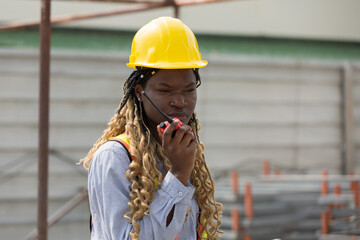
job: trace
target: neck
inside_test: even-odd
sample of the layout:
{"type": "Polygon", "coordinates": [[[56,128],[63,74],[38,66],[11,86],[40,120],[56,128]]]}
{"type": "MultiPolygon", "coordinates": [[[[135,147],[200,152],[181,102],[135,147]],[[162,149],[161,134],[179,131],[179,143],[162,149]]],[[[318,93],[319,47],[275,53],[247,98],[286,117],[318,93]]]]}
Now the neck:
{"type": "Polygon", "coordinates": [[[157,130],[157,126],[158,124],[148,120],[146,117],[144,120],[144,123],[150,131],[151,137],[153,137],[157,142],[161,144],[161,140],[158,134],[157,130]]]}

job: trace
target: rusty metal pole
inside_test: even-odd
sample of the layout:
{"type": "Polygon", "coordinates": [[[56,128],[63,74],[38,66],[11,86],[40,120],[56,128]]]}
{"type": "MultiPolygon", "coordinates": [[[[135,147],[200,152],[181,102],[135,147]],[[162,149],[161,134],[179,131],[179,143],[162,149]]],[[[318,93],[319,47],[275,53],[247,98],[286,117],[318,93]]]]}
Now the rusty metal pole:
{"type": "Polygon", "coordinates": [[[180,17],[179,12],[179,7],[176,5],[174,5],[174,16],[175,18],[179,18],[180,17]]]}
{"type": "Polygon", "coordinates": [[[179,7],[177,6],[175,1],[173,1],[174,15],[175,18],[180,18],[179,9],[179,7]]]}
{"type": "MultiPolygon", "coordinates": [[[[167,7],[172,6],[165,3],[155,3],[153,4],[136,4],[135,6],[125,7],[127,8],[114,9],[103,11],[98,11],[94,13],[88,13],[76,15],[70,15],[66,16],[54,17],[51,21],[52,24],[57,24],[69,22],[94,18],[104,17],[117,15],[137,12],[167,7]]],[[[22,29],[36,27],[41,23],[37,19],[32,21],[20,22],[16,22],[3,25],[0,25],[0,32],[3,31],[18,29],[22,29]]]]}
{"type": "Polygon", "coordinates": [[[39,91],[39,108],[38,155],[38,207],[37,226],[38,240],[47,240],[48,226],[47,222],[48,210],[48,158],[49,112],[49,89],[50,83],[49,79],[50,73],[50,36],[51,32],[50,15],[51,0],[41,0],[41,12],[40,35],[40,68],[39,91]]]}

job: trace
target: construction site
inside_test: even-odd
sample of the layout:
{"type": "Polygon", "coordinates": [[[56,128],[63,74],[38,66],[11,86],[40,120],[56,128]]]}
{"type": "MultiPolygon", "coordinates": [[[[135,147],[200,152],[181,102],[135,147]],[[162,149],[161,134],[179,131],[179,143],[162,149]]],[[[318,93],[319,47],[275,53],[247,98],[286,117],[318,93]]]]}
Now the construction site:
{"type": "Polygon", "coordinates": [[[195,32],[202,56],[210,64],[200,70],[202,84],[197,90],[196,112],[201,124],[200,138],[205,146],[205,158],[215,182],[215,200],[223,204],[222,228],[224,240],[360,240],[360,30],[358,26],[360,4],[352,0],[311,1],[257,0],[244,1],[206,0],[138,0],[109,0],[55,1],[44,0],[40,1],[0,1],[0,129],[0,240],[27,239],[90,239],[89,222],[90,213],[87,186],[88,173],[79,162],[88,152],[106,127],[123,96],[122,86],[132,71],[128,66],[131,42],[137,29],[155,17],[167,15],[181,19],[195,32]],[[314,7],[308,17],[314,30],[298,24],[299,31],[287,31],[283,20],[271,22],[271,18],[286,12],[290,23],[294,24],[297,12],[301,4],[306,8],[314,7]],[[21,8],[30,10],[17,15],[9,13],[21,8]],[[247,13],[256,10],[258,23],[252,23],[255,13],[247,13]],[[283,4],[284,10],[278,10],[277,4],[283,4]],[[259,17],[267,9],[267,16],[259,17]],[[230,26],[225,22],[234,19],[230,26]],[[233,17],[239,11],[239,17],[233,17]]]}

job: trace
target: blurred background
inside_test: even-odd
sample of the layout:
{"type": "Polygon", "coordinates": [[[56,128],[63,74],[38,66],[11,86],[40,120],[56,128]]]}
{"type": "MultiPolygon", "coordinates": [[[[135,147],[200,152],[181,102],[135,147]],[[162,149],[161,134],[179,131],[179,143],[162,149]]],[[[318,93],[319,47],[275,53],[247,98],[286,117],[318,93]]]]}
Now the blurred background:
{"type": "MultiPolygon", "coordinates": [[[[358,187],[360,168],[360,2],[356,0],[239,0],[182,6],[177,9],[178,17],[193,30],[197,37],[202,57],[210,62],[208,66],[200,70],[202,84],[198,91],[198,103],[196,109],[202,128],[200,136],[205,145],[205,156],[217,185],[217,199],[224,203],[224,239],[272,239],[279,236],[283,239],[360,239],[358,187]],[[333,215],[324,222],[323,212],[333,215]]],[[[176,12],[172,6],[158,9],[54,24],[51,33],[49,196],[49,215],[53,214],[86,187],[87,173],[77,162],[84,157],[106,127],[122,97],[122,85],[133,69],[126,68],[132,39],[137,30],[152,19],[162,16],[173,16],[176,12]]],[[[0,239],[25,239],[32,229],[36,228],[39,73],[39,27],[34,27],[0,30],[0,239]]],[[[126,2],[53,0],[51,15],[59,19],[87,14],[119,11],[144,4],[140,1],[126,2]]],[[[86,198],[49,230],[49,239],[89,239],[89,210],[86,198]]],[[[0,0],[0,29],[14,23],[27,25],[40,20],[40,0],[0,0]]]]}

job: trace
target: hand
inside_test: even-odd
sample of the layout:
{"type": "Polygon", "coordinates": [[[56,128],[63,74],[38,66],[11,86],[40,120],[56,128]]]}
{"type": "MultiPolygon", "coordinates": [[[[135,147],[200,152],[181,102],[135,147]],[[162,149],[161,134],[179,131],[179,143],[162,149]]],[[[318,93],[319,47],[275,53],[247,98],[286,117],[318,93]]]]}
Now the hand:
{"type": "Polygon", "coordinates": [[[159,125],[157,127],[158,133],[161,140],[164,154],[170,159],[171,165],[170,172],[176,177],[185,185],[187,184],[189,178],[194,166],[197,143],[194,135],[191,131],[191,127],[187,125],[184,125],[177,129],[175,134],[172,138],[172,133],[175,129],[179,122],[179,120],[174,120],[165,130],[163,134],[159,125]]]}

